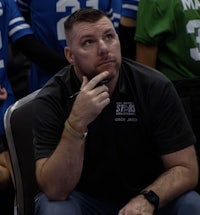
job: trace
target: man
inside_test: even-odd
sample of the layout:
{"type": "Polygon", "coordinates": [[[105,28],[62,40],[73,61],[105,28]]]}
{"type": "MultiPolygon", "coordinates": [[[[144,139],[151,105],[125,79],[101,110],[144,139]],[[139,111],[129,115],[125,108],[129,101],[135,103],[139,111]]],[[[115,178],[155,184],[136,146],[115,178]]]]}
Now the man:
{"type": "Polygon", "coordinates": [[[89,214],[129,215],[142,214],[177,214],[186,215],[191,214],[196,215],[200,213],[200,196],[192,190],[196,186],[198,179],[198,167],[194,145],[196,141],[183,110],[181,103],[171,82],[159,72],[129,60],[122,60],[118,36],[110,20],[103,12],[93,9],[80,9],[71,15],[65,22],[65,32],[68,45],[65,49],[65,55],[71,64],[62,70],[45,85],[35,100],[33,105],[34,121],[33,131],[36,157],[36,175],[38,184],[41,191],[36,198],[36,215],[44,215],[49,214],[53,215],[68,214],[72,215],[89,214]]]}

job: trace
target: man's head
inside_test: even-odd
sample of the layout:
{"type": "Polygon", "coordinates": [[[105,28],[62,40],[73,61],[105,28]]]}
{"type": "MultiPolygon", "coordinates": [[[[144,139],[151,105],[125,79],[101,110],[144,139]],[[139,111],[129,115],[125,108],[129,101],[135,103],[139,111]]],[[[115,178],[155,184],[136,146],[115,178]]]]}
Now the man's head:
{"type": "Polygon", "coordinates": [[[99,10],[97,10],[90,8],[85,8],[76,11],[68,17],[64,23],[64,25],[66,36],[68,43],[74,38],[70,37],[70,33],[73,27],[76,23],[83,22],[94,23],[101,19],[101,18],[106,16],[107,15],[103,12],[99,10]]]}
{"type": "Polygon", "coordinates": [[[64,24],[66,37],[68,46],[65,49],[65,53],[66,57],[70,63],[74,65],[75,70],[80,80],[84,74],[86,76],[90,79],[100,73],[104,71],[109,71],[109,78],[112,79],[114,78],[117,79],[121,62],[121,55],[120,44],[118,36],[112,23],[105,13],[101,11],[95,9],[87,8],[89,9],[84,8],[79,10],[75,12],[66,20],[64,24]]]}

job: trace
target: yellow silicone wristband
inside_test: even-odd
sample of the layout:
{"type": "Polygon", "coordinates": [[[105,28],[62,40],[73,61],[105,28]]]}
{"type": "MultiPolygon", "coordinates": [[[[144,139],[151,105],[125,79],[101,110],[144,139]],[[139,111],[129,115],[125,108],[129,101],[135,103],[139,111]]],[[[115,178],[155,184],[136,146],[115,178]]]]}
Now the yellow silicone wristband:
{"type": "Polygon", "coordinates": [[[81,133],[77,131],[73,128],[72,127],[69,122],[70,121],[66,120],[65,125],[65,129],[73,136],[77,138],[84,139],[86,138],[88,131],[87,131],[83,133],[81,133]]]}

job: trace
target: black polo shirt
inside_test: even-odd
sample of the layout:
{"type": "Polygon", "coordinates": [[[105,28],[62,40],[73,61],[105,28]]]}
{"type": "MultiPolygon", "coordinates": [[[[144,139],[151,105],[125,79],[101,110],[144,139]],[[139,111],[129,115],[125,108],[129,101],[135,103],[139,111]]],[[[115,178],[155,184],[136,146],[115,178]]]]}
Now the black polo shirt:
{"type": "MultiPolygon", "coordinates": [[[[87,193],[99,199],[127,200],[135,195],[142,189],[154,181],[164,170],[160,155],[177,151],[194,143],[195,139],[190,126],[187,120],[179,98],[171,82],[159,72],[129,60],[123,59],[117,86],[110,103],[92,123],[88,127],[88,134],[86,140],[86,144],[83,171],[77,190],[87,193]]],[[[72,66],[68,66],[53,77],[49,81],[40,92],[34,103],[35,120],[34,123],[34,141],[36,152],[36,159],[50,156],[55,149],[59,141],[64,127],[64,123],[70,112],[74,101],[70,96],[80,89],[81,84],[78,80],[75,74],[72,66]]]]}

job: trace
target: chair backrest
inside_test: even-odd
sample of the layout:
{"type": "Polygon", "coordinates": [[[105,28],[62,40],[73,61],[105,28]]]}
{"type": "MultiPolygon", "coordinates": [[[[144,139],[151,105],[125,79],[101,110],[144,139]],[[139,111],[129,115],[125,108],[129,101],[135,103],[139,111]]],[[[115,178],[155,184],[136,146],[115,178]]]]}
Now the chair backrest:
{"type": "Polygon", "coordinates": [[[4,123],[7,141],[8,141],[8,147],[12,164],[16,190],[17,215],[34,215],[34,197],[37,190],[37,186],[35,176],[35,172],[34,151],[33,147],[32,124],[32,107],[33,101],[35,97],[40,90],[34,92],[17,101],[7,109],[4,118],[4,123]]]}

